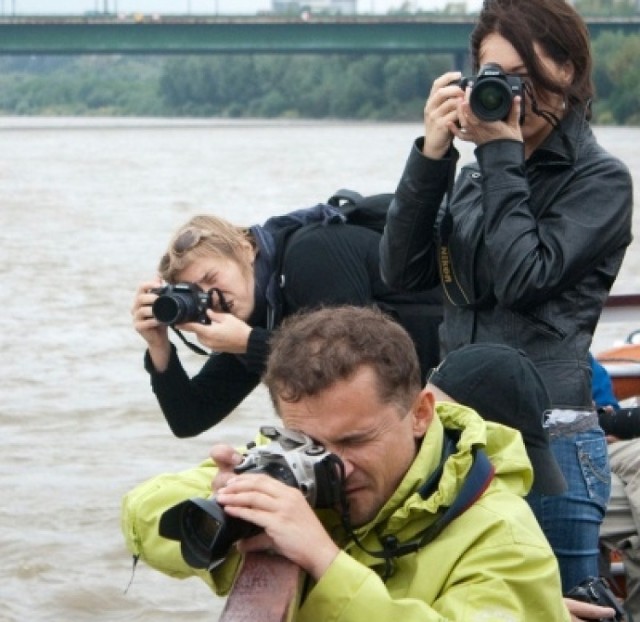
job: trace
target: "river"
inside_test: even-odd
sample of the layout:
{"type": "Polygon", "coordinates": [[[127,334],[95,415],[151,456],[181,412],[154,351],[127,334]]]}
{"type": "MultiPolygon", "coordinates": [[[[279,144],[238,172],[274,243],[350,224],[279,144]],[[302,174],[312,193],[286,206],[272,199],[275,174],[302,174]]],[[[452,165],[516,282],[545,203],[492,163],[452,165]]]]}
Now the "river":
{"type": "MultiPolygon", "coordinates": [[[[238,223],[262,222],[268,216],[323,201],[342,186],[368,194],[394,190],[413,139],[421,130],[420,124],[387,124],[322,122],[0,118],[0,272],[3,292],[0,424],[1,433],[0,488],[4,499],[0,510],[0,621],[210,621],[216,619],[223,605],[197,580],[177,581],[139,564],[130,589],[131,561],[119,530],[120,500],[127,490],[156,473],[185,469],[203,459],[214,440],[238,444],[252,436],[257,424],[273,417],[264,391],[257,391],[220,425],[195,439],[179,440],[172,436],[152,395],[142,364],[144,343],[131,326],[130,309],[136,285],[154,274],[157,261],[171,232],[193,214],[210,211],[238,223]]],[[[636,205],[640,183],[640,129],[595,128],[602,144],[629,164],[636,181],[636,205]]],[[[634,241],[613,292],[640,292],[640,250],[634,241]]],[[[611,325],[599,328],[594,345],[596,352],[624,339],[633,326],[611,325]]],[[[179,346],[188,368],[195,371],[202,362],[179,346]]]]}

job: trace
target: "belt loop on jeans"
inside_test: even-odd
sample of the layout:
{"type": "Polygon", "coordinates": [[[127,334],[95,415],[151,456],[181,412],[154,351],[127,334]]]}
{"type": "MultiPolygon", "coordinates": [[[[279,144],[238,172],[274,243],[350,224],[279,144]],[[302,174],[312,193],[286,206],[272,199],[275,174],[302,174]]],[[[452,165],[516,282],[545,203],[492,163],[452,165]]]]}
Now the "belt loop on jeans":
{"type": "Polygon", "coordinates": [[[596,412],[591,410],[553,409],[544,413],[543,425],[548,431],[550,438],[583,432],[598,427],[598,417],[596,412]]]}

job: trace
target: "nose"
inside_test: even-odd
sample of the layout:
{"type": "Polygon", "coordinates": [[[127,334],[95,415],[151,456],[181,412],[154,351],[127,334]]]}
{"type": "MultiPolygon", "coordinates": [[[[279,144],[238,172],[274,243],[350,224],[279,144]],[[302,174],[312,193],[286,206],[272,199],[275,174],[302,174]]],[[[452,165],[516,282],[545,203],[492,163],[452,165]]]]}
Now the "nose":
{"type": "Polygon", "coordinates": [[[346,480],[354,470],[354,464],[350,461],[348,457],[343,454],[338,454],[343,464],[344,468],[344,475],[346,480]]]}

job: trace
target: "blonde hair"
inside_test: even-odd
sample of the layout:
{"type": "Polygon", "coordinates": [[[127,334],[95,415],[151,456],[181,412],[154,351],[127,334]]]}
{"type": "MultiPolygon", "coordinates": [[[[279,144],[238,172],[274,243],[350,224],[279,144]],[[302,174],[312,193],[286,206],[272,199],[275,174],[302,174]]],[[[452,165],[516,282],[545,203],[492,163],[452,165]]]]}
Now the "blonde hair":
{"type": "Polygon", "coordinates": [[[247,241],[255,248],[254,240],[247,228],[234,225],[222,219],[212,215],[196,215],[177,230],[170,241],[168,249],[159,261],[158,270],[162,279],[169,283],[176,283],[178,279],[178,274],[197,258],[215,256],[225,258],[236,262],[245,274],[251,272],[252,266],[245,251],[247,241]]]}

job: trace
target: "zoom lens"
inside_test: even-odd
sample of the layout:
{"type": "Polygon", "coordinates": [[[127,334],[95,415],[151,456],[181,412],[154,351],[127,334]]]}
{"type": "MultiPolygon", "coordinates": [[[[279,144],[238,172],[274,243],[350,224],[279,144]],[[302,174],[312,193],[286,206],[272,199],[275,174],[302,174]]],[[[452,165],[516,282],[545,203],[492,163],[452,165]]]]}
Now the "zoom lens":
{"type": "Polygon", "coordinates": [[[193,498],[185,505],[181,517],[181,553],[186,562],[193,567],[213,569],[225,559],[233,543],[242,538],[249,537],[260,532],[260,528],[241,519],[231,517],[225,514],[223,509],[214,498],[207,499],[193,498]]]}
{"type": "Polygon", "coordinates": [[[484,78],[473,87],[470,97],[470,105],[473,112],[478,118],[487,121],[496,121],[505,119],[508,115],[512,105],[512,92],[510,87],[503,80],[488,78],[484,78]]]}
{"type": "MultiPolygon", "coordinates": [[[[216,542],[221,530],[225,523],[225,518],[221,508],[215,501],[207,500],[202,500],[202,504],[198,502],[188,504],[184,509],[182,521],[183,538],[182,543],[182,550],[183,556],[191,566],[198,568],[207,568],[212,562],[212,552],[216,547],[216,542]]],[[[223,551],[222,558],[226,555],[228,549],[223,551]]]]}
{"type": "Polygon", "coordinates": [[[174,292],[170,294],[160,295],[154,302],[152,306],[152,312],[155,318],[161,323],[167,325],[177,324],[196,320],[199,316],[199,310],[197,304],[192,295],[186,295],[174,292]]]}

